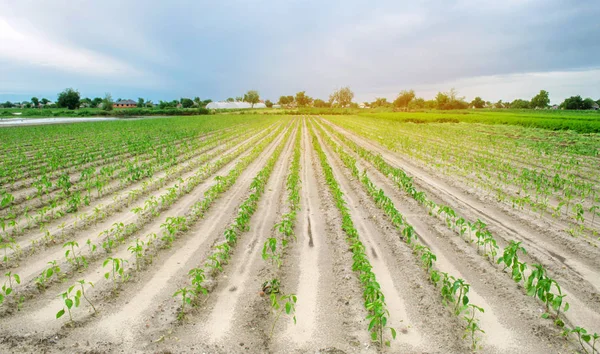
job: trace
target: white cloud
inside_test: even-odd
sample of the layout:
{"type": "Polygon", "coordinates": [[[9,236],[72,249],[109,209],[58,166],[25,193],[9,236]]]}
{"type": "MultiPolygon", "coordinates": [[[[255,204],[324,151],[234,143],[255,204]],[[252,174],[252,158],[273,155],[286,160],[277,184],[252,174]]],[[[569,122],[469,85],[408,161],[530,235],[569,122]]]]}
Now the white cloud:
{"type": "Polygon", "coordinates": [[[0,17],[0,58],[19,64],[27,64],[42,67],[46,67],[93,76],[141,76],[140,72],[129,65],[106,55],[68,45],[49,38],[40,32],[16,28],[5,20],[0,17]]]}
{"type": "MultiPolygon", "coordinates": [[[[600,98],[600,68],[594,68],[589,70],[537,72],[471,77],[425,85],[419,85],[412,87],[418,96],[431,100],[440,91],[447,91],[452,88],[456,88],[461,96],[465,96],[469,101],[478,95],[485,100],[494,101],[501,99],[505,101],[511,101],[518,98],[529,99],[543,89],[549,92],[552,103],[559,103],[567,97],[578,95],[595,99],[600,98]]],[[[393,88],[387,87],[371,93],[357,93],[357,101],[369,101],[377,97],[386,97],[393,100],[399,91],[407,88],[403,87],[393,88]]]]}

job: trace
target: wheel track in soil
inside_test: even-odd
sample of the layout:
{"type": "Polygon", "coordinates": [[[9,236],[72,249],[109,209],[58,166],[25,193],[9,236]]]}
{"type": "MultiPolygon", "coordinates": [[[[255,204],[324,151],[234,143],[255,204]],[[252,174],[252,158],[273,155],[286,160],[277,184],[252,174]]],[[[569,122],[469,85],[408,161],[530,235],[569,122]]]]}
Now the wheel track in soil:
{"type": "MultiPolygon", "coordinates": [[[[171,297],[177,288],[177,284],[184,283],[187,278],[187,271],[201,260],[205,259],[214,243],[220,241],[225,222],[230,220],[237,209],[239,202],[246,193],[255,174],[260,169],[284,135],[283,130],[242,173],[230,190],[216,200],[203,219],[200,220],[180,238],[174,242],[171,249],[161,251],[162,255],[136,277],[133,282],[125,283],[119,296],[109,303],[103,302],[100,309],[101,313],[99,318],[81,314],[79,320],[84,322],[80,328],[71,329],[61,328],[59,332],[66,336],[63,340],[64,345],[74,345],[79,337],[98,338],[98,342],[93,344],[97,347],[107,346],[111,348],[126,348],[127,352],[147,352],[139,347],[155,339],[154,334],[159,335],[164,328],[170,328],[175,320],[177,303],[171,297]],[[167,306],[171,310],[162,313],[167,306]],[[96,333],[101,333],[100,338],[96,333]]],[[[46,328],[53,328],[50,332],[59,331],[51,316],[47,320],[46,328]]],[[[212,181],[207,181],[202,184],[207,190],[212,181]]],[[[155,224],[150,232],[159,230],[159,226],[155,224]]],[[[85,312],[86,303],[84,308],[77,312],[85,312]]],[[[104,284],[105,289],[111,284],[104,284]]],[[[101,268],[97,272],[104,272],[101,268]]]]}
{"type": "MultiPolygon", "coordinates": [[[[302,119],[303,131],[301,137],[300,203],[295,230],[298,240],[292,243],[286,252],[284,264],[279,273],[287,293],[295,293],[298,297],[296,308],[297,324],[292,324],[287,318],[276,330],[270,345],[271,352],[289,352],[298,353],[315,352],[327,348],[335,348],[349,353],[361,348],[363,343],[369,343],[368,335],[364,330],[363,320],[365,313],[360,292],[360,285],[347,265],[351,260],[334,204],[328,194],[319,164],[314,153],[305,119],[302,119]]],[[[263,311],[270,311],[269,306],[264,306],[263,311]]],[[[268,319],[273,321],[272,314],[268,319]]]]}
{"type": "MultiPolygon", "coordinates": [[[[26,302],[28,308],[24,308],[21,317],[31,318],[30,327],[37,325],[36,330],[57,331],[61,324],[59,321],[52,320],[54,317],[54,311],[62,306],[60,301],[54,294],[60,290],[51,287],[32,300],[26,302]],[[42,308],[35,309],[38,305],[42,308]]],[[[182,214],[186,206],[191,206],[199,198],[203,195],[204,191],[212,185],[212,181],[207,178],[194,189],[194,190],[181,198],[167,210],[163,211],[163,215],[178,212],[182,214]]],[[[76,279],[83,278],[96,284],[104,280],[102,276],[106,270],[102,265],[101,259],[97,259],[90,263],[90,267],[84,271],[85,276],[81,276],[76,279]]],[[[160,225],[163,219],[159,218],[143,225],[135,234],[128,238],[132,239],[138,235],[147,235],[153,232],[160,234],[160,225]]],[[[131,266],[136,257],[132,257],[126,248],[126,243],[118,245],[110,256],[129,260],[131,266]]],[[[248,149],[239,156],[231,161],[211,175],[217,174],[231,169],[239,159],[248,154],[248,149]]],[[[73,318],[77,320],[86,319],[90,316],[82,315],[83,309],[73,318]]],[[[5,324],[11,321],[20,322],[19,318],[10,317],[4,320],[5,324]]],[[[97,284],[94,291],[94,293],[102,293],[97,284]]],[[[1,326],[0,330],[5,331],[8,326],[1,326]]],[[[105,286],[110,288],[110,283],[105,286]]],[[[100,294],[99,298],[105,298],[100,294]]]]}
{"type": "MultiPolygon", "coordinates": [[[[600,299],[600,295],[595,290],[599,278],[593,278],[594,271],[590,270],[584,271],[583,275],[579,273],[573,263],[584,270],[589,268],[571,257],[568,261],[557,254],[565,254],[563,248],[555,253],[547,250],[548,245],[537,242],[535,238],[548,239],[524,222],[517,222],[494,205],[486,205],[465,194],[456,187],[451,187],[444,182],[425,173],[396,155],[370,141],[325,120],[320,120],[325,124],[329,123],[335,129],[360,146],[380,154],[389,163],[394,166],[401,166],[409,175],[413,176],[415,184],[422,190],[427,192],[429,197],[437,203],[441,200],[444,203],[451,206],[467,217],[474,220],[480,218],[488,223],[488,227],[497,238],[499,242],[507,243],[506,239],[515,239],[523,242],[524,247],[529,251],[527,256],[547,266],[551,274],[558,275],[557,280],[563,289],[563,293],[568,294],[566,299],[572,306],[565,316],[576,325],[582,326],[597,332],[600,321],[599,307],[595,305],[600,299]],[[488,210],[488,215],[480,210],[488,210]],[[532,235],[527,238],[524,234],[532,235]]],[[[422,209],[418,212],[421,216],[428,212],[422,209]]],[[[441,225],[440,229],[446,228],[445,224],[441,225]]],[[[505,274],[506,279],[510,279],[510,275],[505,274]]],[[[480,260],[484,259],[479,255],[480,260]]]]}
{"type": "MultiPolygon", "coordinates": [[[[144,201],[153,196],[157,197],[163,193],[169,188],[180,183],[176,180],[168,184],[151,193],[141,200],[130,207],[110,216],[106,219],[88,229],[78,230],[74,236],[68,239],[75,240],[80,246],[80,250],[86,248],[86,239],[97,239],[99,232],[110,229],[111,225],[116,222],[122,222],[124,225],[134,221],[139,217],[131,211],[133,208],[144,205],[144,201]],[[90,232],[95,237],[89,237],[90,232]]],[[[33,282],[34,278],[41,273],[41,271],[47,267],[47,261],[58,260],[62,262],[61,266],[65,266],[63,257],[65,250],[57,246],[47,248],[41,253],[36,253],[36,261],[27,263],[21,268],[12,269],[13,273],[19,274],[22,279],[22,284],[27,284],[33,282]]],[[[202,164],[195,169],[188,172],[181,176],[184,180],[196,173],[204,167],[223,156],[231,153],[241,146],[247,143],[253,137],[250,137],[238,143],[233,147],[224,151],[220,154],[202,164]]],[[[245,154],[244,152],[241,156],[235,159],[221,169],[228,170],[240,158],[245,154]]],[[[102,241],[93,243],[100,249],[102,241]]],[[[200,193],[196,191],[194,195],[200,193]]],[[[138,230],[137,234],[141,233],[138,230]]]]}

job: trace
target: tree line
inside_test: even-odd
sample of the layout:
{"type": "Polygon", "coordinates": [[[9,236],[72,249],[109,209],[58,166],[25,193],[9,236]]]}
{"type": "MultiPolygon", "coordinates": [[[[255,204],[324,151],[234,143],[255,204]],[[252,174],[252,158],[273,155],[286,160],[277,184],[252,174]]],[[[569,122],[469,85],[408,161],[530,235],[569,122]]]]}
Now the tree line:
{"type": "MultiPolygon", "coordinates": [[[[530,100],[516,99],[511,102],[504,102],[500,100],[494,103],[484,100],[479,96],[468,102],[465,98],[458,95],[458,91],[453,88],[447,92],[438,92],[434,99],[426,100],[416,96],[414,90],[402,90],[391,103],[387,98],[377,97],[373,102],[353,103],[354,93],[349,87],[343,87],[332,91],[327,101],[322,99],[310,97],[303,91],[298,92],[294,95],[280,96],[277,102],[279,106],[287,108],[304,107],[329,108],[377,108],[381,107],[402,110],[408,110],[431,109],[446,110],[476,108],[515,109],[546,109],[550,107],[549,91],[542,90],[530,100]]],[[[13,103],[9,101],[0,104],[3,108],[66,108],[70,109],[87,108],[101,108],[105,110],[112,110],[114,104],[123,100],[120,98],[113,102],[111,94],[107,93],[104,98],[81,98],[79,91],[69,88],[58,94],[56,104],[45,98],[32,97],[30,101],[26,101],[13,103]]],[[[135,105],[140,108],[157,106],[161,109],[172,108],[204,108],[213,100],[196,98],[182,98],[178,100],[153,102],[139,97],[135,105]]],[[[583,98],[578,95],[567,98],[559,105],[551,106],[556,109],[581,110],[597,109],[600,104],[600,98],[596,102],[591,98],[583,98]]],[[[261,101],[259,92],[255,90],[250,90],[241,96],[227,98],[226,102],[247,102],[253,106],[261,101]]],[[[273,107],[275,103],[268,99],[263,102],[269,108],[273,107]]]]}
{"type": "MultiPolygon", "coordinates": [[[[67,88],[58,94],[56,102],[52,102],[46,98],[31,97],[30,101],[14,102],[7,101],[0,104],[1,108],[64,108],[68,109],[91,108],[100,108],[106,110],[112,110],[115,104],[128,99],[119,98],[114,102],[110,93],[106,93],[103,98],[98,97],[92,98],[87,97],[81,98],[80,92],[71,88],[67,88]]],[[[213,101],[209,99],[203,100],[198,97],[192,98],[182,98],[178,100],[166,101],[161,100],[157,103],[140,97],[135,101],[138,108],[151,108],[156,106],[161,109],[170,108],[204,108],[209,103],[213,101]]]]}

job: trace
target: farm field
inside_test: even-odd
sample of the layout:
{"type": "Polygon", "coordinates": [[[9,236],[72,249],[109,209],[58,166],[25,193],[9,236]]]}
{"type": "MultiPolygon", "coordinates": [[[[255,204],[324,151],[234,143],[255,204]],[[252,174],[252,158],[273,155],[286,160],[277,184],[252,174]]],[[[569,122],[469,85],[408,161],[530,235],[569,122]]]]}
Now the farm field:
{"type": "Polygon", "coordinates": [[[515,125],[424,121],[384,113],[371,115],[289,116],[235,114],[21,127],[0,128],[0,251],[2,274],[0,297],[0,353],[186,352],[191,353],[467,353],[595,353],[600,344],[600,225],[600,135],[582,130],[551,130],[515,125]]]}

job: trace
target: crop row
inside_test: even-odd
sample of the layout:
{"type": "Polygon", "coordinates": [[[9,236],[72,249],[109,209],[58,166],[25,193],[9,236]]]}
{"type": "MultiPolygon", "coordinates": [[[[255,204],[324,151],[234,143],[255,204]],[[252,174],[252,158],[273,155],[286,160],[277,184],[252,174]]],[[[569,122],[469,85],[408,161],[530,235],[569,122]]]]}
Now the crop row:
{"type": "Polygon", "coordinates": [[[563,333],[567,335],[571,333],[578,335],[579,332],[588,330],[575,326],[571,329],[567,328],[560,315],[569,309],[569,304],[564,301],[565,296],[559,283],[550,277],[545,267],[539,263],[531,266],[532,270],[527,274],[528,265],[519,259],[519,253],[526,254],[526,250],[521,246],[521,242],[510,240],[508,245],[500,253],[496,240],[485,223],[480,220],[472,221],[460,216],[455,210],[448,206],[438,205],[427,198],[425,193],[417,189],[412,182],[412,178],[403,171],[388,164],[380,155],[376,155],[360,146],[340,133],[325,125],[327,129],[364,159],[370,163],[383,174],[391,179],[399,189],[405,192],[420,204],[428,209],[431,215],[436,215],[446,222],[447,226],[462,237],[466,237],[469,242],[476,245],[481,255],[498,264],[504,263],[504,270],[511,268],[510,276],[517,282],[522,282],[528,296],[535,297],[545,305],[546,312],[541,316],[545,318],[553,317],[556,325],[564,329],[563,333]],[[496,259],[498,253],[503,254],[496,259]]]}
{"type": "Polygon", "coordinates": [[[401,130],[396,130],[392,133],[372,125],[351,125],[345,120],[338,123],[349,127],[357,133],[375,140],[393,150],[400,147],[403,152],[449,174],[454,173],[495,195],[498,200],[519,209],[529,206],[532,213],[539,213],[540,218],[547,211],[554,217],[566,216],[576,225],[565,231],[574,236],[582,235],[586,230],[596,236],[599,227],[593,221],[600,213],[600,192],[594,187],[597,179],[593,165],[589,169],[591,175],[587,178],[578,177],[585,169],[581,166],[586,163],[575,158],[570,158],[564,163],[559,164],[565,172],[552,172],[550,169],[556,162],[554,153],[544,157],[543,168],[533,168],[528,166],[531,156],[523,156],[527,163],[519,164],[509,161],[505,158],[514,154],[513,150],[495,153],[489,151],[489,140],[485,145],[485,151],[474,156],[469,151],[476,150],[471,147],[465,147],[461,140],[448,145],[449,134],[441,135],[439,131],[420,136],[420,141],[417,136],[404,134],[404,130],[412,130],[411,125],[404,124],[401,130]],[[439,135],[439,139],[432,138],[439,135]]]}
{"type": "Polygon", "coordinates": [[[344,194],[335,178],[333,171],[327,160],[327,158],[318,141],[317,137],[311,127],[310,132],[312,138],[313,146],[317,153],[325,176],[326,182],[329,187],[336,205],[342,217],[342,228],[347,237],[347,241],[353,254],[353,259],[352,270],[358,273],[359,279],[363,287],[363,293],[364,305],[368,312],[367,319],[369,323],[368,328],[372,340],[378,342],[381,348],[385,342],[389,347],[390,342],[384,338],[384,331],[389,330],[393,340],[397,334],[394,328],[387,326],[389,315],[384,295],[374,273],[366,252],[366,248],[360,239],[349,212],[347,204],[344,198],[344,194]]]}
{"type": "MultiPolygon", "coordinates": [[[[224,240],[217,243],[203,265],[190,269],[188,273],[190,280],[191,286],[184,286],[176,291],[173,296],[181,296],[182,305],[178,316],[181,320],[185,315],[185,305],[197,305],[201,296],[208,293],[205,283],[207,279],[207,276],[214,277],[219,273],[223,271],[223,267],[231,257],[231,253],[237,242],[240,235],[250,229],[250,220],[257,208],[259,200],[264,191],[267,182],[276,163],[288,140],[291,130],[288,129],[284,136],[267,161],[265,165],[252,180],[250,187],[250,194],[241,204],[238,209],[238,213],[232,223],[228,226],[224,232],[224,240]]],[[[235,183],[240,173],[232,173],[218,182],[223,183],[223,187],[207,193],[207,196],[215,195],[222,192],[222,188],[227,188],[235,183]]]]}
{"type": "MultiPolygon", "coordinates": [[[[3,262],[8,266],[7,250],[19,257],[24,253],[31,255],[35,253],[37,247],[41,245],[52,245],[74,235],[76,231],[81,230],[104,219],[123,208],[129,206],[145,194],[162,187],[167,183],[180,177],[183,172],[190,171],[219,156],[224,152],[246,139],[253,132],[251,131],[228,142],[212,153],[204,154],[199,158],[186,165],[179,166],[175,169],[168,171],[164,177],[156,179],[152,178],[144,183],[141,187],[131,190],[127,195],[115,196],[114,203],[105,207],[97,206],[91,214],[79,214],[74,223],[69,225],[62,225],[52,232],[46,228],[42,229],[43,233],[42,238],[32,239],[30,247],[26,248],[26,244],[18,244],[12,239],[2,244],[5,253],[3,262]]],[[[138,209],[134,208],[134,213],[146,218],[151,214],[156,214],[160,211],[157,206],[165,207],[169,199],[179,194],[180,187],[190,191],[193,184],[184,185],[184,181],[180,180],[180,186],[175,186],[162,195],[156,197],[152,196],[143,202],[143,207],[138,209]]],[[[254,142],[263,137],[263,134],[259,134],[249,143],[243,145],[234,154],[221,157],[220,162],[226,163],[249,147],[254,142]]],[[[199,180],[201,176],[205,176],[206,170],[202,168],[201,175],[193,175],[188,178],[188,182],[194,179],[199,180]]],[[[211,170],[216,168],[222,164],[216,164],[211,170]]]]}
{"type": "MultiPolygon", "coordinates": [[[[116,223],[110,228],[100,233],[103,238],[97,244],[89,240],[86,244],[88,251],[86,257],[76,241],[69,241],[62,246],[72,251],[65,255],[66,262],[59,264],[60,260],[48,261],[49,267],[43,270],[35,280],[36,288],[43,290],[53,282],[64,278],[69,272],[61,275],[60,270],[70,266],[72,275],[76,271],[87,267],[91,262],[101,257],[100,249],[103,248],[105,254],[113,254],[117,247],[153,218],[159,216],[161,211],[171,205],[180,197],[188,193],[201,182],[252,146],[252,151],[246,156],[241,159],[227,177],[217,177],[217,184],[209,189],[205,194],[205,199],[193,205],[187,217],[168,217],[162,225],[165,230],[161,238],[154,234],[147,235],[144,239],[139,239],[127,250],[134,255],[136,260],[141,261],[140,255],[144,255],[145,262],[151,262],[158,245],[170,245],[173,241],[179,227],[185,227],[183,220],[195,221],[199,219],[218,195],[227,189],[226,181],[231,181],[233,176],[237,177],[246,166],[253,161],[278,134],[282,126],[276,132],[264,139],[262,138],[270,132],[265,131],[231,153],[222,157],[217,161],[203,167],[184,184],[180,187],[176,187],[175,194],[171,191],[167,192],[168,197],[159,204],[149,206],[147,210],[140,212],[137,221],[128,224],[116,223]]],[[[113,266],[116,275],[120,274],[122,279],[126,279],[123,257],[112,256],[110,261],[113,266]]],[[[28,289],[24,289],[24,294],[13,298],[18,307],[28,289]]]]}
{"type": "Polygon", "coordinates": [[[440,287],[441,300],[444,305],[451,308],[452,312],[457,316],[461,316],[465,322],[465,335],[470,337],[472,349],[478,349],[479,340],[475,335],[480,332],[485,333],[479,326],[479,322],[476,316],[477,312],[484,312],[483,308],[470,302],[468,295],[471,286],[464,279],[436,270],[435,262],[438,258],[429,248],[418,241],[418,236],[413,227],[397,209],[391,199],[387,197],[382,189],[377,188],[367,175],[366,171],[361,174],[356,166],[356,160],[344,151],[342,147],[331,139],[321,128],[317,127],[325,141],[338,155],[343,163],[351,172],[354,177],[361,182],[364,189],[378,207],[382,209],[402,236],[401,239],[412,248],[413,254],[418,257],[423,268],[428,274],[430,281],[436,286],[440,287]]]}

